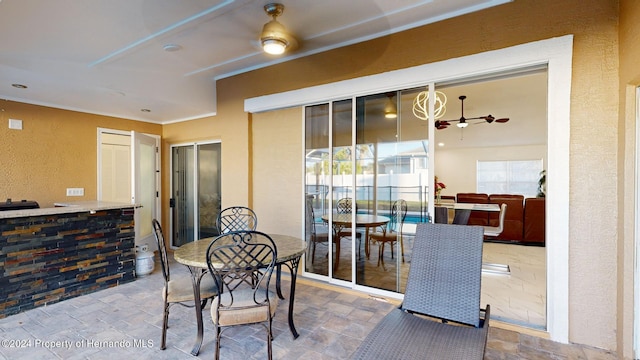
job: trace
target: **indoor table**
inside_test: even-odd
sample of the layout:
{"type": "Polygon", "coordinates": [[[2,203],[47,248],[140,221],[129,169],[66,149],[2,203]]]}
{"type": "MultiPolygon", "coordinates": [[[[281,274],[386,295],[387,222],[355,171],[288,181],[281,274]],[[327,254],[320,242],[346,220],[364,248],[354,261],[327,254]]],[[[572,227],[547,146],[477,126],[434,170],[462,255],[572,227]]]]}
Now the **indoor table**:
{"type": "MultiPolygon", "coordinates": [[[[444,207],[452,209],[456,211],[477,211],[498,212],[502,211],[499,204],[489,203],[444,203],[437,205],[444,207]]],[[[510,268],[508,264],[503,264],[487,263],[483,262],[483,272],[493,273],[498,274],[510,274],[510,268]]]]}
{"type": "MultiPolygon", "coordinates": [[[[206,256],[208,246],[214,238],[205,238],[182,245],[174,251],[174,257],[177,262],[187,266],[191,274],[192,282],[194,293],[195,308],[197,323],[197,335],[196,342],[191,352],[194,356],[198,355],[203,339],[203,329],[202,306],[200,296],[200,280],[208,271],[206,256]]],[[[300,260],[306,249],[306,244],[304,240],[299,238],[286,235],[276,234],[268,234],[274,242],[277,248],[276,271],[276,288],[279,298],[284,299],[282,294],[280,285],[281,275],[281,266],[284,265],[289,268],[291,275],[288,316],[289,327],[294,339],[299,336],[293,321],[293,313],[296,279],[300,260]]]]}

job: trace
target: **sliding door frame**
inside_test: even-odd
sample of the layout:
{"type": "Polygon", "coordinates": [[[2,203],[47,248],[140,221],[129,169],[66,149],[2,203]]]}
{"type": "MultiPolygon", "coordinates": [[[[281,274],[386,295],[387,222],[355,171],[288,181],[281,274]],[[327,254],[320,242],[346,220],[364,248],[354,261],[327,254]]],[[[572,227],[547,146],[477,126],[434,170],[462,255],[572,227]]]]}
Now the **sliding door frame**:
{"type": "MultiPolygon", "coordinates": [[[[548,133],[547,138],[548,152],[555,155],[548,160],[547,172],[555,174],[547,181],[546,253],[547,275],[547,329],[551,340],[568,344],[569,322],[569,157],[571,87],[573,46],[573,35],[558,37],[509,47],[394,71],[269,95],[246,99],[244,110],[253,113],[325,102],[331,99],[343,99],[357,96],[422,86],[429,83],[438,83],[482,77],[537,66],[547,66],[548,72],[548,133]]],[[[303,228],[300,236],[304,236],[303,228]]]]}

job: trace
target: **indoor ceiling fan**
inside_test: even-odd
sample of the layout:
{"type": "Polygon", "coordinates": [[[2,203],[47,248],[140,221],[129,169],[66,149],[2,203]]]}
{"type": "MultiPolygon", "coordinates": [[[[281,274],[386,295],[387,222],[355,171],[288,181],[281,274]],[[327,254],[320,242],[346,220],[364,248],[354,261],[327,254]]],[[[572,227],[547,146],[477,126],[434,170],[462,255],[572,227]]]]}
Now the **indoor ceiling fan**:
{"type": "Polygon", "coordinates": [[[468,120],[482,120],[476,123],[488,122],[486,123],[493,123],[494,121],[497,123],[504,123],[510,120],[507,118],[496,118],[490,114],[486,116],[482,116],[469,118],[464,118],[464,101],[466,98],[465,94],[458,97],[461,102],[461,116],[459,119],[451,120],[435,120],[435,127],[440,130],[441,129],[446,129],[453,122],[459,122],[455,125],[460,128],[465,128],[469,124],[468,120]]]}

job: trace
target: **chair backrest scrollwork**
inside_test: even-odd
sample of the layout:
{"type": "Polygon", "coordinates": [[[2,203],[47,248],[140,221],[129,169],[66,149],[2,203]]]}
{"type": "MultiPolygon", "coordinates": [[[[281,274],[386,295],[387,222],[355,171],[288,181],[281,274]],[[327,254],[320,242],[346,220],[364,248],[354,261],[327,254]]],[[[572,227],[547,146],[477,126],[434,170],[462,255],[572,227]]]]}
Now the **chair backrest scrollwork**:
{"type": "Polygon", "coordinates": [[[257,216],[253,210],[247,207],[239,206],[227,207],[219,213],[215,223],[220,235],[230,232],[245,230],[256,230],[257,226],[257,216]]]}

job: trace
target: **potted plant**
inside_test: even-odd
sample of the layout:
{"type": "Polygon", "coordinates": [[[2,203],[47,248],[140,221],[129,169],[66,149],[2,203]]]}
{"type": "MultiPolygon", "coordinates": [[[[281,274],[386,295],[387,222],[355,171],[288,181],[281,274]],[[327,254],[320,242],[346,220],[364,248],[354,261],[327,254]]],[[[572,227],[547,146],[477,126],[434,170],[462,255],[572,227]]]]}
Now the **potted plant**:
{"type": "Polygon", "coordinates": [[[439,181],[437,176],[435,176],[434,179],[435,200],[436,205],[441,203],[441,191],[446,188],[446,185],[444,183],[440,182],[439,181]]]}

